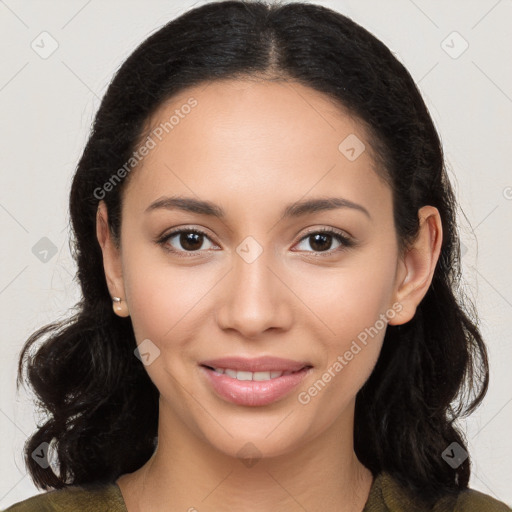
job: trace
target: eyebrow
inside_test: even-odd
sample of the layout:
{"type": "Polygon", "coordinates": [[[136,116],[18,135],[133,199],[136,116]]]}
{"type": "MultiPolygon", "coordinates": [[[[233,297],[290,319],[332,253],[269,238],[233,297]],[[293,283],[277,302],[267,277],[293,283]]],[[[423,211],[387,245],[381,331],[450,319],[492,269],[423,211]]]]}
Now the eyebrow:
{"type": "MultiPolygon", "coordinates": [[[[172,210],[176,209],[214,217],[225,220],[226,214],[222,207],[209,201],[181,196],[175,196],[169,197],[163,196],[148,206],[145,211],[146,213],[160,209],[172,210]]],[[[348,208],[357,210],[363,212],[370,220],[371,216],[367,209],[361,205],[347,199],[336,197],[328,197],[326,198],[318,198],[301,201],[290,204],[285,207],[282,213],[282,218],[288,218],[297,217],[322,211],[332,210],[342,208],[348,208]]]]}

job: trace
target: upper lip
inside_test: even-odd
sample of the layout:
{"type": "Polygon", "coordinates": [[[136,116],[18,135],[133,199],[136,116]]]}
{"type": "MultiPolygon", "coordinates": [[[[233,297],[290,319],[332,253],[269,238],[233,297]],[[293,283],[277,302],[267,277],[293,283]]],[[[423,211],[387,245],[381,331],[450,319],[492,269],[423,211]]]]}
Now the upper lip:
{"type": "Polygon", "coordinates": [[[227,357],[203,361],[199,364],[215,368],[231,369],[239,371],[259,372],[264,371],[298,371],[305,367],[310,367],[310,363],[268,356],[254,358],[232,357],[227,357]]]}

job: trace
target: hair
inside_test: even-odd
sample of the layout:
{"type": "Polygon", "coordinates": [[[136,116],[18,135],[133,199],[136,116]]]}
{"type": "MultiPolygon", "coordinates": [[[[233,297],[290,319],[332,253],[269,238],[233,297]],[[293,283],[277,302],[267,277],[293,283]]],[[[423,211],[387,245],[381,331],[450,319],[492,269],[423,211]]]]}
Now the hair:
{"type": "MultiPolygon", "coordinates": [[[[154,453],[157,437],[159,392],[133,351],[137,348],[131,320],[114,314],[104,272],[101,248],[96,237],[97,191],[130,159],[146,133],[149,119],[164,103],[188,87],[215,80],[232,79],[292,80],[325,94],[364,127],[380,171],[392,190],[394,223],[400,247],[406,247],[419,233],[418,209],[427,204],[439,209],[443,232],[441,252],[429,288],[411,320],[401,326],[388,325],[379,358],[372,373],[356,396],[354,435],[356,457],[375,475],[385,470],[427,503],[467,488],[470,475],[470,457],[454,468],[441,455],[453,441],[468,450],[455,421],[475,410],[487,392],[489,376],[487,352],[479,329],[476,309],[461,287],[460,246],[456,222],[456,200],[447,175],[441,143],[427,108],[409,72],[382,42],[348,17],[320,5],[297,2],[280,5],[256,1],[225,1],[210,3],[188,11],[163,26],[141,43],[116,72],[97,112],[90,134],[72,181],[69,204],[72,229],[70,245],[82,294],[72,317],[43,326],[28,338],[19,357],[17,390],[26,364],[26,379],[35,392],[35,400],[47,417],[24,445],[25,461],[35,485],[42,489],[115,481],[121,475],[139,469],[154,453]],[[53,444],[58,468],[43,468],[30,456],[44,441],[53,444]],[[44,339],[40,346],[30,354],[33,343],[44,339]]],[[[128,177],[102,195],[108,210],[108,225],[117,244],[120,240],[122,192],[128,177]]]]}

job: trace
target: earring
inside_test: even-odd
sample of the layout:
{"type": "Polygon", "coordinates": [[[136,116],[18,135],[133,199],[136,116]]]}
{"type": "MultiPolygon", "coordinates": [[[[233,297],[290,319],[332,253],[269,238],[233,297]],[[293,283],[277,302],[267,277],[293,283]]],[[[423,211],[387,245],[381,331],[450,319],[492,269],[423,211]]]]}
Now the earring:
{"type": "Polygon", "coordinates": [[[112,298],[113,302],[113,310],[118,316],[125,317],[129,316],[129,314],[126,302],[123,302],[121,298],[113,296],[112,298]]]}

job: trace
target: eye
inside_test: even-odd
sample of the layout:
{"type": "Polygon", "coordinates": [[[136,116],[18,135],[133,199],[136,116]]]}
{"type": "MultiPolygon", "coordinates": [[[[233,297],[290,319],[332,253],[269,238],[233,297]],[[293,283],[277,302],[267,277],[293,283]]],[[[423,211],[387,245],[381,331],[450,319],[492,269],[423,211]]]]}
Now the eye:
{"type": "Polygon", "coordinates": [[[311,232],[301,239],[300,243],[310,240],[309,244],[313,251],[305,251],[308,252],[314,252],[327,253],[318,255],[322,256],[327,255],[332,255],[332,253],[354,246],[355,242],[347,236],[342,233],[332,229],[325,228],[311,232]],[[339,244],[338,248],[331,250],[332,239],[335,239],[339,244]]]}
{"type": "Polygon", "coordinates": [[[195,229],[188,228],[186,229],[175,230],[156,241],[163,246],[165,250],[178,254],[180,256],[194,256],[193,253],[206,249],[202,247],[205,240],[209,240],[209,237],[202,231],[195,229]],[[182,249],[176,249],[171,242],[181,245],[182,249]]]}
{"type": "MultiPolygon", "coordinates": [[[[194,256],[202,250],[207,250],[203,246],[204,241],[207,240],[211,242],[207,234],[201,230],[189,228],[184,228],[170,232],[159,239],[158,238],[157,243],[163,246],[166,251],[177,254],[179,256],[194,256]],[[177,248],[172,244],[177,244],[181,245],[181,249],[177,248]]],[[[309,246],[314,250],[305,252],[319,253],[318,256],[327,256],[355,245],[355,242],[350,238],[342,233],[332,229],[323,229],[312,231],[302,238],[299,243],[310,240],[309,246]],[[332,239],[336,240],[339,246],[333,250],[331,249],[332,239]]]]}

